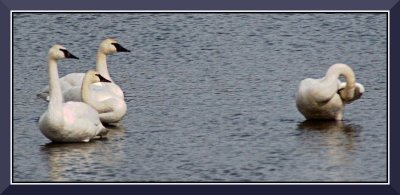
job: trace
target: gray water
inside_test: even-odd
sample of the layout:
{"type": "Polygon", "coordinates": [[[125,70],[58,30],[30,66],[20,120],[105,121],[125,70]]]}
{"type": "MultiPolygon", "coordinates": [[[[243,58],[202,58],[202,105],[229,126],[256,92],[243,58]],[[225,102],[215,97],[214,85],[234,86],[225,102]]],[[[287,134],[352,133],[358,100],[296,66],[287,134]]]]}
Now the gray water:
{"type": "Polygon", "coordinates": [[[387,180],[387,33],[386,14],[360,13],[353,14],[295,13],[130,13],[30,14],[18,13],[13,16],[13,164],[12,178],[14,182],[56,181],[125,182],[144,182],[148,181],[169,182],[274,182],[321,181],[382,182],[387,180]],[[122,126],[112,129],[107,139],[79,144],[53,144],[42,135],[38,127],[38,118],[47,108],[47,103],[36,97],[36,93],[47,84],[47,51],[55,42],[63,45],[81,60],[63,60],[59,62],[59,76],[74,72],[84,72],[95,67],[95,55],[99,44],[105,37],[113,37],[133,52],[116,54],[108,57],[108,67],[114,81],[124,90],[128,111],[122,122],[122,126]],[[305,78],[322,78],[330,65],[338,62],[349,64],[356,73],[357,81],[365,85],[366,91],[362,98],[346,106],[343,122],[304,123],[304,117],[297,111],[294,98],[299,82],[305,78]]]}

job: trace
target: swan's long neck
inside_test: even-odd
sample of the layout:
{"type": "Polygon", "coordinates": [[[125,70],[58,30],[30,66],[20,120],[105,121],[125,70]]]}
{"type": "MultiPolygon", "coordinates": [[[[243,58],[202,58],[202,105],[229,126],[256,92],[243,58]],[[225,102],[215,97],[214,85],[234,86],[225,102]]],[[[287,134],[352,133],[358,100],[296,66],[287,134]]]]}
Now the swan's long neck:
{"type": "Polygon", "coordinates": [[[91,97],[91,91],[90,86],[92,83],[91,78],[90,80],[89,76],[85,75],[84,79],[83,80],[81,89],[82,101],[88,104],[94,108],[99,111],[103,110],[105,105],[101,104],[101,103],[96,101],[92,98],[91,97]]]}
{"type": "Polygon", "coordinates": [[[108,71],[107,63],[106,54],[100,51],[98,51],[96,58],[96,71],[102,75],[102,76],[111,81],[112,81],[108,71]]]}
{"type": "Polygon", "coordinates": [[[347,83],[347,86],[345,87],[350,87],[350,88],[355,86],[355,75],[352,69],[348,66],[344,64],[335,64],[330,67],[327,72],[325,78],[330,80],[334,80],[336,81],[340,75],[343,75],[347,83]]]}
{"type": "Polygon", "coordinates": [[[90,90],[90,83],[91,85],[90,78],[86,75],[85,75],[82,83],[81,92],[83,102],[87,103],[87,104],[91,105],[90,90]]]}
{"type": "Polygon", "coordinates": [[[49,58],[48,63],[49,84],[49,94],[50,98],[49,102],[48,109],[50,116],[54,119],[63,119],[63,99],[59,81],[58,71],[57,64],[56,60],[49,58]]]}
{"type": "Polygon", "coordinates": [[[355,84],[356,84],[355,80],[355,75],[352,69],[348,66],[344,64],[334,64],[329,68],[327,72],[324,80],[330,83],[337,83],[338,77],[341,75],[343,75],[346,81],[346,86],[341,94],[341,97],[345,100],[352,99],[354,96],[355,84]]]}

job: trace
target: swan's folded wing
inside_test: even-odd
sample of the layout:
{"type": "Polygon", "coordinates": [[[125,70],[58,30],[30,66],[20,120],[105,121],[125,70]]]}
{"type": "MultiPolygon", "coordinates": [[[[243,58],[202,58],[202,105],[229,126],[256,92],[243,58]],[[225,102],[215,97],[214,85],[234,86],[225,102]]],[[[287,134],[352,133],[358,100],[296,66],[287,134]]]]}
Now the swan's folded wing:
{"type": "Polygon", "coordinates": [[[103,86],[96,85],[92,85],[90,86],[92,94],[93,95],[91,95],[94,100],[101,102],[111,98],[120,98],[108,88],[103,86]]]}
{"type": "Polygon", "coordinates": [[[310,102],[323,103],[323,104],[328,102],[337,92],[338,87],[339,83],[335,82],[330,83],[326,82],[322,79],[314,79],[309,78],[305,79],[300,82],[299,89],[297,95],[298,99],[305,100],[310,103],[310,102]]]}
{"type": "Polygon", "coordinates": [[[84,118],[91,121],[95,121],[99,119],[99,117],[97,111],[95,110],[90,106],[82,102],[67,102],[65,103],[64,104],[64,115],[67,120],[67,116],[70,116],[68,118],[72,123],[72,121],[77,119],[78,118],[84,118]]]}
{"type": "Polygon", "coordinates": [[[69,74],[64,76],[60,78],[60,82],[64,82],[68,84],[72,87],[79,86],[79,88],[82,84],[83,80],[85,74],[83,73],[71,73],[69,74]]]}
{"type": "Polygon", "coordinates": [[[82,101],[81,92],[81,87],[77,86],[75,87],[73,87],[68,90],[64,91],[63,92],[63,97],[64,102],[73,101],[77,102],[81,102],[82,101]]]}

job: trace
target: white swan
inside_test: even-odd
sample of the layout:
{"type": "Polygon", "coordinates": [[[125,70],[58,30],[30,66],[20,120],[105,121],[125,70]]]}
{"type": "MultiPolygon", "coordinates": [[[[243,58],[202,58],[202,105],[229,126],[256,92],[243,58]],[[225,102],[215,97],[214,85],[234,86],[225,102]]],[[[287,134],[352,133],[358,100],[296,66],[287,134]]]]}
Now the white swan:
{"type": "Polygon", "coordinates": [[[304,116],[307,120],[312,119],[325,119],[342,120],[343,116],[344,106],[361,97],[365,90],[363,85],[355,82],[355,75],[352,69],[347,64],[333,64],[327,71],[325,77],[318,79],[314,79],[308,78],[301,81],[296,96],[296,102],[297,108],[304,116]],[[346,82],[342,82],[338,79],[340,75],[344,76],[346,82]]]}
{"type": "Polygon", "coordinates": [[[94,138],[98,135],[102,135],[108,131],[106,130],[100,121],[97,111],[90,106],[82,102],[69,102],[63,103],[62,94],[59,81],[57,64],[57,60],[65,58],[72,58],[79,59],[70,53],[63,47],[59,45],[55,45],[49,50],[48,59],[49,89],[49,102],[47,111],[43,114],[41,116],[39,120],[39,127],[42,133],[49,139],[55,142],[87,142],[94,138]]]}
{"type": "Polygon", "coordinates": [[[67,91],[63,92],[63,96],[67,99],[74,99],[78,101],[82,101],[88,104],[98,111],[101,122],[108,124],[113,124],[117,123],[122,120],[123,116],[126,114],[127,108],[125,101],[114,94],[106,94],[110,92],[104,88],[95,88],[91,87],[91,85],[93,78],[100,77],[101,81],[110,83],[110,81],[97,72],[93,70],[89,70],[85,75],[82,83],[82,87],[73,87],[67,91]],[[81,98],[75,98],[79,96],[77,95],[81,95],[81,98]]]}
{"type": "MultiPolygon", "coordinates": [[[[111,77],[108,71],[107,64],[106,56],[119,52],[130,52],[129,50],[123,47],[114,39],[108,38],[101,42],[96,58],[96,71],[107,79],[112,81],[111,77]]],[[[83,78],[85,74],[83,73],[71,73],[61,78],[60,79],[61,87],[62,91],[66,91],[74,87],[81,87],[82,85],[83,78]]],[[[124,94],[120,87],[113,82],[111,83],[100,83],[92,84],[91,88],[97,88],[97,89],[101,88],[103,93],[102,96],[107,97],[110,95],[115,95],[120,98],[124,100],[124,94]],[[109,93],[102,89],[102,88],[109,90],[109,93]]],[[[48,101],[48,96],[49,90],[48,86],[44,87],[38,95],[38,96],[48,101]]],[[[64,98],[66,100],[79,100],[82,95],[78,94],[74,97],[67,97],[71,99],[64,98]]]]}

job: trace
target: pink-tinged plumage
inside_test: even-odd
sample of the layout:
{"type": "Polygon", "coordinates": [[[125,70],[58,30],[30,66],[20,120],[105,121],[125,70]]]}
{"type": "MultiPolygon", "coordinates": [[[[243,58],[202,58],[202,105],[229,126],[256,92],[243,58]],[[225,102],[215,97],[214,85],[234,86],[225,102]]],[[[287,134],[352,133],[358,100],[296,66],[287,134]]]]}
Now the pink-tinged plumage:
{"type": "Polygon", "coordinates": [[[39,120],[39,127],[42,133],[49,139],[55,142],[87,142],[99,135],[104,135],[107,131],[101,123],[97,111],[87,104],[80,102],[69,102],[63,103],[61,89],[58,76],[57,64],[57,60],[66,58],[66,55],[76,57],[71,54],[63,47],[59,45],[54,45],[49,52],[49,62],[48,66],[49,70],[49,103],[48,108],[44,114],[43,113],[39,120]]]}

